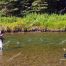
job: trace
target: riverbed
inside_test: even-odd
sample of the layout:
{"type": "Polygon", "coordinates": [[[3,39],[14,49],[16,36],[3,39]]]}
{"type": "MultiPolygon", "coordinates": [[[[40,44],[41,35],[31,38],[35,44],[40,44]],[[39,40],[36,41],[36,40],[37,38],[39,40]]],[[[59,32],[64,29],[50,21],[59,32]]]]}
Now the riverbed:
{"type": "Polygon", "coordinates": [[[5,66],[66,66],[66,57],[65,59],[64,55],[66,52],[65,50],[64,52],[64,48],[66,48],[66,33],[64,32],[41,32],[43,33],[39,32],[40,33],[36,32],[28,32],[24,33],[14,33],[8,34],[10,33],[4,34],[4,39],[3,48],[2,55],[0,57],[2,62],[1,63],[2,65],[0,66],[4,65],[5,66]]]}

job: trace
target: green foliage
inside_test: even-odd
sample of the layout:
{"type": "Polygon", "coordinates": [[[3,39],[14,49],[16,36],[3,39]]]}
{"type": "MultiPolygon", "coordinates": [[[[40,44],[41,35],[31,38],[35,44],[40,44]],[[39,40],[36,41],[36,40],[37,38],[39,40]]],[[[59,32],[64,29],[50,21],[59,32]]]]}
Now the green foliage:
{"type": "Polygon", "coordinates": [[[30,14],[29,14],[26,16],[22,18],[14,17],[0,17],[0,29],[5,31],[10,30],[10,31],[21,30],[28,29],[26,30],[31,30],[36,28],[42,30],[42,29],[46,30],[44,29],[53,30],[65,30],[66,28],[66,14],[62,15],[52,14],[53,15],[43,14],[32,13],[30,14]]]}
{"type": "MultiPolygon", "coordinates": [[[[66,0],[60,1],[62,0],[0,0],[0,11],[3,11],[1,15],[4,14],[2,15],[9,16],[23,16],[29,13],[35,12],[38,13],[60,13],[60,11],[64,9],[66,7],[64,3],[65,1],[66,0]],[[62,4],[61,5],[61,3],[62,3],[62,4]]],[[[64,12],[63,10],[62,14],[64,12]]]]}
{"type": "Polygon", "coordinates": [[[46,9],[48,4],[46,4],[48,3],[44,1],[46,0],[1,0],[0,2],[4,2],[2,3],[1,3],[0,7],[0,11],[2,11],[4,12],[0,15],[4,14],[6,16],[22,16],[28,14],[26,13],[39,12],[45,12],[45,8],[46,9]],[[18,1],[19,1],[19,2],[18,3],[18,1]],[[6,4],[6,2],[7,2],[7,3],[6,4]],[[3,5],[2,6],[2,4],[3,4],[3,5]]]}

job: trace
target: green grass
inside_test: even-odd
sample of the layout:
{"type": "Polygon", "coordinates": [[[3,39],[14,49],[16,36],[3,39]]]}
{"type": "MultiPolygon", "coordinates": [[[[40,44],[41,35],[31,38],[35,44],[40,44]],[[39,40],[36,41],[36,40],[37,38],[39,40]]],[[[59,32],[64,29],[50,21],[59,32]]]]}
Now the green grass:
{"type": "Polygon", "coordinates": [[[27,15],[23,17],[18,18],[20,17],[0,17],[0,26],[1,28],[0,29],[5,31],[10,30],[12,31],[17,30],[25,30],[23,29],[27,28],[27,30],[31,30],[37,28],[38,29],[42,29],[40,30],[48,28],[46,29],[50,30],[65,30],[66,28],[66,14],[62,15],[54,14],[49,15],[47,14],[42,14],[32,13],[27,15]]]}

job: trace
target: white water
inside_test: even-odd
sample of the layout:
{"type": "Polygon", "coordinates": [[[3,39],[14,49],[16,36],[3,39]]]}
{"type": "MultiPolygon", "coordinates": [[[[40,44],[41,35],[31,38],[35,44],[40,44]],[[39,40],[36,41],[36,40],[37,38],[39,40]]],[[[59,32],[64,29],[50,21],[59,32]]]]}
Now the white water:
{"type": "Polygon", "coordinates": [[[58,44],[62,44],[66,43],[66,39],[64,40],[63,40],[58,44]]]}

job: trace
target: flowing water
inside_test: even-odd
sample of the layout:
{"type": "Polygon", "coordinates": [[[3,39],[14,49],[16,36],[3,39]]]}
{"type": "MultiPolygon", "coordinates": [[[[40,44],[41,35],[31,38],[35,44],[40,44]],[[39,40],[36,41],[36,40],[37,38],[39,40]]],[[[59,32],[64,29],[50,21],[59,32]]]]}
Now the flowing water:
{"type": "Polygon", "coordinates": [[[58,33],[53,32],[55,33],[49,32],[43,33],[39,33],[33,32],[35,33],[20,33],[4,34],[4,38],[3,51],[1,51],[0,60],[0,65],[3,66],[1,65],[6,66],[66,66],[66,57],[65,59],[64,55],[66,52],[66,51],[62,50],[65,48],[66,48],[66,33],[62,32],[64,33],[59,32],[61,33],[56,32],[58,33]]]}

